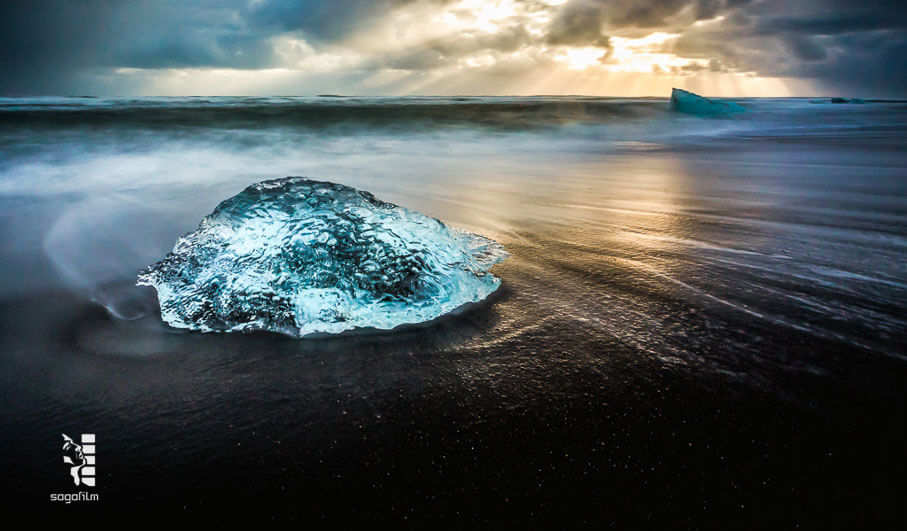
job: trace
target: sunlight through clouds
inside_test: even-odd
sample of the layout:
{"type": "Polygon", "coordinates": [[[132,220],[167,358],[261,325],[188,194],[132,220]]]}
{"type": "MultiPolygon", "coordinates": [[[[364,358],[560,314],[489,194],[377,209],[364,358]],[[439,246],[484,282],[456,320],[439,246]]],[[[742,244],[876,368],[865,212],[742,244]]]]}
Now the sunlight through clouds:
{"type": "Polygon", "coordinates": [[[686,58],[664,51],[667,42],[680,36],[661,32],[655,32],[644,37],[632,39],[633,38],[611,37],[610,42],[612,49],[608,63],[603,67],[612,71],[647,73],[659,73],[685,68],[707,69],[708,61],[700,59],[686,58]]]}
{"type": "Polygon", "coordinates": [[[606,51],[599,48],[589,47],[581,48],[567,47],[562,55],[558,55],[556,59],[567,63],[567,68],[571,70],[584,70],[598,63],[600,58],[605,55],[606,51]]]}
{"type": "MultiPolygon", "coordinates": [[[[647,34],[636,29],[615,31],[596,18],[599,12],[589,8],[599,4],[568,2],[564,0],[499,1],[465,0],[443,3],[427,0],[394,2],[394,7],[338,39],[313,39],[303,32],[289,31],[270,38],[272,63],[268,68],[242,69],[199,67],[118,70],[116,75],[137,79],[134,85],[144,84],[169,93],[179,93],[182,89],[216,94],[249,93],[307,94],[313,91],[352,94],[529,94],[539,93],[638,96],[668,94],[672,86],[710,86],[722,95],[734,95],[758,86],[762,95],[785,95],[789,92],[783,79],[766,82],[753,72],[729,68],[718,59],[703,57],[701,53],[688,57],[674,50],[685,35],[681,32],[654,29],[647,34]],[[577,5],[586,10],[572,14],[577,5]]],[[[723,15],[694,22],[690,27],[706,32],[725,21],[723,15]]]]}

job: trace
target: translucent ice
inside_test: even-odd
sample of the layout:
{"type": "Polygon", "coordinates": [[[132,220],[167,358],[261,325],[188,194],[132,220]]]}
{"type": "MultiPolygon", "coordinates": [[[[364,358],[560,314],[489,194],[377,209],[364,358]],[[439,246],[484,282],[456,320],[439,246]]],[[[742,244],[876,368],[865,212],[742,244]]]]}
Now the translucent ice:
{"type": "Polygon", "coordinates": [[[197,230],[179,239],[171,253],[139,275],[138,284],[156,288],[163,319],[172,326],[203,331],[271,330],[299,337],[315,333],[336,333],[359,327],[389,329],[402,324],[428,321],[467,303],[480,301],[496,290],[501,282],[487,270],[508,256],[503,247],[490,239],[446,226],[441,221],[374,198],[372,194],[339,184],[289,177],[254,184],[223,202],[201,222],[197,230]]]}
{"type": "Polygon", "coordinates": [[[744,112],[745,108],[735,103],[709,99],[681,89],[673,88],[671,96],[671,109],[675,111],[679,112],[704,116],[711,116],[744,112]]]}

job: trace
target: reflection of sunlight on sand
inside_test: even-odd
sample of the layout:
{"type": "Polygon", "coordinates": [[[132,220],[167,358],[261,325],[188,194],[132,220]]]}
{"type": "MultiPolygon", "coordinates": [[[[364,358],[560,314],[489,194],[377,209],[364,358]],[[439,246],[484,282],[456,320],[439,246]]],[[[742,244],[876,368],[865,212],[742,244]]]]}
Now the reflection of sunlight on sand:
{"type": "MultiPolygon", "coordinates": [[[[500,265],[502,277],[519,300],[502,309],[502,323],[515,332],[498,340],[504,345],[516,335],[533,333],[541,323],[556,327],[579,327],[649,352],[668,363],[688,363],[693,359],[689,353],[674,352],[667,327],[681,317],[663,311],[658,305],[659,297],[680,297],[738,311],[757,318],[763,316],[720,296],[696,281],[698,264],[690,259],[690,248],[708,247],[700,225],[689,223],[686,213],[691,201],[687,168],[674,157],[656,154],[631,154],[602,158],[532,162],[532,175],[494,173],[494,186],[478,186],[482,191],[470,200],[461,202],[464,216],[478,208],[500,224],[516,228],[498,237],[511,253],[510,262],[500,265]],[[545,296],[548,291],[559,293],[557,298],[545,296]]],[[[464,379],[486,381],[495,373],[484,360],[471,360],[459,369],[464,379]]]]}

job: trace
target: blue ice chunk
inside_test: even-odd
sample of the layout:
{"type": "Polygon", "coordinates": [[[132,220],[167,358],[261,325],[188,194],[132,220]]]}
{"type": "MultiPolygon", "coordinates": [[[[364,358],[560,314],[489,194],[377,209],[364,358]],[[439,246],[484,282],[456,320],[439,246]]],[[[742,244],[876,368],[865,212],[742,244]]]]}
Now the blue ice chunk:
{"type": "Polygon", "coordinates": [[[402,324],[429,321],[468,303],[481,301],[497,289],[501,282],[488,269],[508,256],[503,247],[490,239],[447,226],[437,219],[376,199],[372,194],[339,184],[311,180],[301,177],[290,177],[256,183],[223,202],[201,222],[197,230],[179,239],[171,253],[139,275],[138,284],[156,288],[163,320],[175,327],[204,331],[270,330],[298,337],[318,333],[336,333],[355,328],[390,329],[402,324]]]}
{"type": "Polygon", "coordinates": [[[735,103],[709,99],[681,89],[673,88],[671,96],[671,108],[673,111],[702,116],[713,116],[744,112],[745,108],[735,103]]]}

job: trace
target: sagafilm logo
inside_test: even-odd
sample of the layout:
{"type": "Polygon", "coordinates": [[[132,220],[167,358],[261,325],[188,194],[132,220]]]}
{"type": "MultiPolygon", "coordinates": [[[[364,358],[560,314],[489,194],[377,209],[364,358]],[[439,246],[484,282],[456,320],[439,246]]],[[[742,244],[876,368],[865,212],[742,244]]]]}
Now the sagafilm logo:
{"type": "MultiPolygon", "coordinates": [[[[66,434],[62,434],[63,441],[62,450],[62,459],[68,470],[69,476],[76,487],[96,487],[96,436],[92,433],[82,433],[78,442],[66,434]]],[[[98,501],[99,493],[82,490],[74,492],[50,494],[50,501],[59,501],[68,504],[75,502],[92,501],[98,501]]]]}
{"type": "Polygon", "coordinates": [[[78,443],[66,434],[62,434],[64,442],[62,447],[63,453],[63,462],[69,466],[69,473],[73,481],[75,486],[87,486],[92,487],[96,486],[96,468],[95,464],[96,444],[95,434],[89,434],[81,434],[80,443],[78,443]]]}

